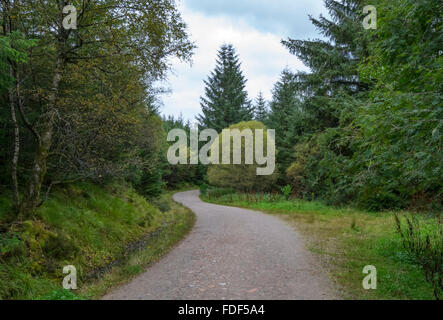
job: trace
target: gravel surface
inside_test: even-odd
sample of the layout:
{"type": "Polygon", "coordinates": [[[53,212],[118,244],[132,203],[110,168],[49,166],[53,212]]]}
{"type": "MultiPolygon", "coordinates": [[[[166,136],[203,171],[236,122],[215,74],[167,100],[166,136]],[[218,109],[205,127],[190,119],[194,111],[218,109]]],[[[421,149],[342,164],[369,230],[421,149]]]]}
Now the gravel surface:
{"type": "Polygon", "coordinates": [[[161,300],[170,299],[174,300],[191,299],[199,300],[210,299],[228,300],[235,299],[280,299],[284,300],[301,299],[338,299],[338,295],[334,289],[327,276],[310,252],[306,250],[300,237],[295,230],[277,217],[250,210],[209,204],[201,201],[198,196],[198,190],[174,194],[174,199],[192,210],[197,216],[197,222],[189,236],[167,255],[129,283],[118,288],[106,295],[103,299],[152,299],[161,300]]]}

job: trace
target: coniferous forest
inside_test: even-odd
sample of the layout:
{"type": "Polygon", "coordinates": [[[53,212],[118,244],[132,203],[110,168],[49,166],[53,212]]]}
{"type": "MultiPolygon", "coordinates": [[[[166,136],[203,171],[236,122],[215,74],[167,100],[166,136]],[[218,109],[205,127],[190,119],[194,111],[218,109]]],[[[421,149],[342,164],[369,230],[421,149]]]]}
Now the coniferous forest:
{"type": "MultiPolygon", "coordinates": [[[[365,241],[379,241],[364,248],[378,262],[387,266],[379,272],[391,286],[365,298],[386,299],[431,299],[443,297],[443,115],[443,2],[433,0],[375,0],[369,3],[377,8],[377,28],[363,28],[365,0],[323,0],[329,16],[309,16],[319,35],[314,39],[281,38],[281,46],[301,61],[310,70],[303,73],[283,64],[279,80],[274,84],[269,102],[262,93],[251,97],[246,86],[248,79],[242,68],[242,57],[231,43],[222,44],[214,57],[215,69],[208,70],[200,100],[201,113],[191,120],[176,115],[163,115],[161,100],[166,91],[158,83],[168,78],[171,58],[190,64],[198,43],[194,43],[175,0],[85,0],[67,1],[1,0],[0,11],[0,210],[0,299],[73,299],[101,297],[111,286],[139,273],[191,230],[195,219],[191,212],[173,201],[172,193],[187,189],[200,189],[202,200],[251,208],[288,216],[292,212],[316,212],[330,223],[330,235],[316,235],[315,223],[306,223],[306,232],[316,239],[348,237],[339,247],[355,256],[363,254],[349,246],[363,248],[365,241]],[[247,173],[248,169],[199,164],[171,165],[167,160],[168,132],[178,128],[189,132],[193,125],[195,121],[199,129],[266,128],[275,129],[276,167],[273,176],[262,177],[247,173]],[[151,232],[163,232],[134,268],[122,264],[104,281],[97,270],[126,257],[127,244],[135,243],[151,232]],[[78,266],[79,282],[85,288],[75,293],[60,289],[62,268],[69,263],[78,266]],[[65,6],[71,4],[77,8],[76,29],[66,29],[63,24],[65,6]],[[405,279],[388,278],[401,267],[405,279]]],[[[343,298],[361,299],[359,291],[350,285],[343,298]]],[[[340,262],[339,275],[354,269],[353,261],[340,262]]],[[[344,276],[339,281],[353,282],[344,276]]]]}

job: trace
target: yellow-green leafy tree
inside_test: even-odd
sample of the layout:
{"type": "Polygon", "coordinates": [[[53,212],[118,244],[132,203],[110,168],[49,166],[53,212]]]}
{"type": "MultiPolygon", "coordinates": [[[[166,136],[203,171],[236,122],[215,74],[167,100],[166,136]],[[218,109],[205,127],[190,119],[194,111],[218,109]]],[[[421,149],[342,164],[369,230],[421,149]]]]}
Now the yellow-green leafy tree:
{"type": "MultiPolygon", "coordinates": [[[[263,167],[263,165],[258,165],[255,156],[252,164],[246,164],[245,158],[245,140],[247,139],[242,138],[241,143],[241,164],[233,164],[234,152],[233,137],[230,137],[229,143],[231,144],[230,151],[231,164],[222,164],[222,149],[227,146],[227,141],[223,141],[222,132],[218,138],[220,155],[219,160],[220,164],[210,164],[208,170],[207,176],[210,184],[215,186],[232,188],[240,191],[255,192],[270,190],[276,180],[277,176],[275,172],[270,175],[257,175],[257,168],[263,167]]],[[[254,147],[251,149],[255,151],[256,137],[256,129],[263,129],[263,151],[266,157],[267,144],[272,137],[268,137],[266,126],[260,122],[256,121],[250,121],[248,122],[242,122],[232,125],[228,129],[233,130],[238,129],[241,133],[248,129],[252,131],[254,147]]]]}

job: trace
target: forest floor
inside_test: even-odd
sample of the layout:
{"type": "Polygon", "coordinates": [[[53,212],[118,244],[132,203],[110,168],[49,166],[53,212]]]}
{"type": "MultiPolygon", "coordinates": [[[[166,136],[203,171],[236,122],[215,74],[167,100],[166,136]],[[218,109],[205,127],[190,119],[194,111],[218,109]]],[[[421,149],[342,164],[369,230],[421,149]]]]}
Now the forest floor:
{"type": "Polygon", "coordinates": [[[198,191],[189,191],[173,195],[175,200],[192,210],[197,216],[196,224],[188,237],[169,253],[145,272],[135,278],[128,284],[116,289],[103,298],[108,299],[188,299],[192,300],[211,299],[223,300],[238,299],[280,299],[284,300],[301,299],[340,299],[333,283],[328,279],[328,274],[304,245],[297,232],[281,219],[255,211],[206,203],[200,200],[198,191]]]}

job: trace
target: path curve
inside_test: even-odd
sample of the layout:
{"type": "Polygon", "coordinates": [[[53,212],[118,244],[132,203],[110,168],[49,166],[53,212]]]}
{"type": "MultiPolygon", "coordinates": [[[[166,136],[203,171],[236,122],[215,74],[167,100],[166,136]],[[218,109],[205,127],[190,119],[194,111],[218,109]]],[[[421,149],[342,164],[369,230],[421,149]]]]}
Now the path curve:
{"type": "Polygon", "coordinates": [[[310,252],[305,249],[302,240],[295,230],[279,218],[255,211],[206,203],[200,200],[198,191],[175,193],[174,200],[191,209],[197,216],[196,225],[187,238],[157,263],[127,284],[116,289],[104,297],[104,299],[137,299],[180,300],[187,299],[194,300],[215,299],[219,300],[232,299],[280,299],[284,300],[303,299],[337,299],[338,295],[310,252]]]}

